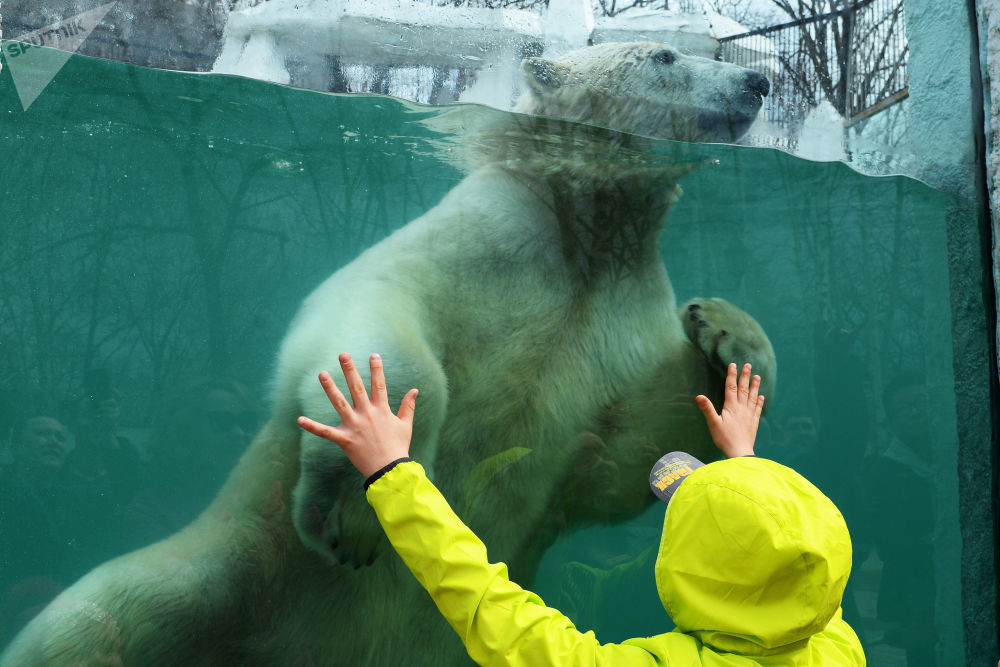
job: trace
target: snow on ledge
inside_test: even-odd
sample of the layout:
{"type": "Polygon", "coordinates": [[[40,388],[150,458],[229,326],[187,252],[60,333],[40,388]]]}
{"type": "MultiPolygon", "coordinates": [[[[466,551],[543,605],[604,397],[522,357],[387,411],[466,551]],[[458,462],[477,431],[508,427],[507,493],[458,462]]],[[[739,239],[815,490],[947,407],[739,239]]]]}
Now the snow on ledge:
{"type": "MultiPolygon", "coordinates": [[[[522,10],[439,7],[396,0],[271,0],[252,7],[230,12],[224,34],[222,51],[215,64],[213,71],[253,76],[260,62],[273,62],[280,56],[304,58],[332,55],[348,63],[411,64],[467,67],[492,61],[493,52],[539,47],[544,33],[539,15],[522,10]],[[271,49],[275,52],[267,56],[251,52],[260,48],[271,49]]],[[[265,70],[275,75],[270,65],[265,70]]]]}
{"type": "Polygon", "coordinates": [[[592,38],[594,43],[643,41],[664,42],[690,54],[714,59],[719,45],[712,32],[712,27],[705,14],[676,13],[649,9],[637,9],[612,17],[597,18],[592,38]]]}
{"type": "Polygon", "coordinates": [[[436,6],[404,0],[269,0],[250,7],[238,8],[229,13],[221,52],[213,69],[217,72],[237,74],[283,83],[290,79],[284,63],[288,60],[311,61],[334,55],[346,64],[417,65],[480,69],[519,60],[526,55],[542,53],[553,55],[591,43],[618,41],[663,41],[696,55],[714,57],[719,47],[706,14],[685,14],[659,10],[637,9],[612,17],[594,18],[589,0],[552,0],[544,14],[509,8],[494,9],[436,6]]]}

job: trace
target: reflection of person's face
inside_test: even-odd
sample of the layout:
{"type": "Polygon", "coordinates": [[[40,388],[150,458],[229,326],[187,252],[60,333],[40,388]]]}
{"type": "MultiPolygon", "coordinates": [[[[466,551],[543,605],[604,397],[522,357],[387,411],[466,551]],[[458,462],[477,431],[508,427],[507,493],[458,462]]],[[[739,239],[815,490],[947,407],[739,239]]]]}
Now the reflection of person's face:
{"type": "Polygon", "coordinates": [[[204,421],[202,431],[205,440],[212,443],[221,451],[231,454],[239,454],[246,448],[257,426],[257,418],[254,412],[247,409],[235,395],[223,389],[213,389],[206,396],[204,406],[204,421]]]}
{"type": "Polygon", "coordinates": [[[818,434],[814,420],[809,416],[800,416],[791,418],[786,422],[784,430],[787,442],[790,446],[811,449],[815,448],[818,440],[818,434]]]}
{"type": "Polygon", "coordinates": [[[67,436],[65,429],[59,421],[48,417],[37,417],[28,421],[25,425],[19,441],[16,445],[16,453],[19,462],[26,467],[34,469],[46,469],[57,470],[63,465],[68,451],[67,436]]]}
{"type": "Polygon", "coordinates": [[[895,392],[886,408],[890,427],[894,434],[904,442],[914,443],[927,438],[929,429],[929,400],[926,388],[920,385],[906,386],[895,392]]]}

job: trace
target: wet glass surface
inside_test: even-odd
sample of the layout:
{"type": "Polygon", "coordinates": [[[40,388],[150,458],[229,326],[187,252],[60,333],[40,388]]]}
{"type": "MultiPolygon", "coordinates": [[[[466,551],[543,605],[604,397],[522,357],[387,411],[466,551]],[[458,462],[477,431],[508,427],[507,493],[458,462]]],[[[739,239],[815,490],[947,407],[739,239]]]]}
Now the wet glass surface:
{"type": "MultiPolygon", "coordinates": [[[[3,223],[0,227],[0,347],[3,351],[3,431],[12,432],[4,467],[0,577],[4,643],[57,593],[97,564],[180,531],[209,503],[280,397],[269,387],[280,342],[302,301],[322,280],[435,205],[497,146],[476,136],[478,128],[519,121],[505,113],[464,106],[448,111],[383,97],[322,94],[233,77],[174,73],[73,56],[25,113],[7,67],[0,75],[0,181],[3,223]]],[[[946,216],[967,208],[913,179],[865,177],[838,163],[812,163],[769,149],[638,140],[566,122],[540,125],[561,159],[601,159],[601,141],[618,147],[616,168],[642,161],[689,171],[658,243],[679,304],[701,297],[723,297],[751,314],[764,328],[776,353],[779,373],[757,452],[797,468],[839,504],[851,530],[856,561],[843,612],[864,641],[871,664],[961,664],[960,550],[946,216]]],[[[672,625],[657,601],[651,570],[663,507],[615,506],[619,485],[631,484],[609,438],[584,428],[580,446],[551,475],[579,475],[588,487],[568,489],[519,531],[535,550],[527,555],[500,543],[521,558],[512,573],[605,642],[664,631],[672,625]]],[[[437,461],[438,483],[472,523],[519,510],[491,487],[533,463],[532,446],[513,438],[454,462],[437,461]]],[[[397,608],[371,604],[355,612],[364,619],[352,633],[359,647],[387,641],[366,635],[366,627],[399,622],[397,608]]],[[[444,624],[428,620],[423,636],[449,657],[458,641],[444,624]]],[[[483,298],[473,292],[454,306],[474,321],[483,298]]],[[[512,308],[532,301],[531,285],[505,293],[512,308]]],[[[409,578],[404,570],[375,568],[372,576],[409,578]]],[[[690,395],[652,397],[672,407],[690,395]]],[[[441,237],[442,247],[461,241],[460,235],[441,237]]],[[[258,604],[277,604],[273,590],[258,604]]]]}

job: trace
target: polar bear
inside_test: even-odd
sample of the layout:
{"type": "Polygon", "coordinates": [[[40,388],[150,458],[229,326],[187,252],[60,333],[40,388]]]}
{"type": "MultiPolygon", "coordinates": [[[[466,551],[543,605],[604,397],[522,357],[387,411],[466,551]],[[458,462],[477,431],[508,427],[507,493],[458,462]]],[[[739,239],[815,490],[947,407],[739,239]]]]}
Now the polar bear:
{"type": "Polygon", "coordinates": [[[644,134],[692,143],[736,140],[752,123],[769,88],[763,75],[733,65],[687,56],[665,44],[603,44],[553,59],[531,58],[522,64],[528,89],[513,115],[487,131],[481,147],[489,157],[431,209],[338,270],[304,301],[278,353],[273,417],[255,439],[212,504],[189,527],[161,542],[101,565],[61,595],[17,637],[0,662],[7,664],[234,664],[465,665],[464,649],[394,553],[381,547],[381,533],[360,491],[362,481],[338,449],[299,431],[294,420],[300,413],[327,422],[335,419],[315,377],[344,350],[360,358],[377,350],[385,360],[391,401],[415,385],[420,392],[411,453],[431,470],[436,483],[489,548],[491,559],[506,561],[514,578],[529,586],[543,549],[561,532],[591,521],[614,521],[637,513],[651,500],[644,480],[659,454],[680,448],[707,456],[711,444],[692,399],[696,393],[716,394],[727,361],[751,361],[764,378],[764,394],[775,384],[775,357],[764,331],[750,316],[721,299],[697,299],[678,308],[656,241],[669,208],[679,196],[678,179],[701,163],[643,139],[644,134]],[[616,465],[616,476],[597,479],[586,472],[586,453],[595,441],[616,465]]]}

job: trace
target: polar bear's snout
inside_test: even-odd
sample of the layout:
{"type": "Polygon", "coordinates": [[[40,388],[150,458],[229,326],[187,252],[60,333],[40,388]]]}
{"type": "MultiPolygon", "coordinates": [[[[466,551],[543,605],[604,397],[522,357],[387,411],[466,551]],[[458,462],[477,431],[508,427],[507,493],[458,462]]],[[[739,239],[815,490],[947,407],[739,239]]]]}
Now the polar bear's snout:
{"type": "Polygon", "coordinates": [[[770,91],[770,83],[766,76],[754,70],[750,70],[746,77],[746,86],[749,91],[758,95],[762,98],[767,96],[770,91]]]}
{"type": "Polygon", "coordinates": [[[763,100],[770,92],[770,83],[766,76],[757,71],[730,65],[722,65],[722,68],[729,68],[728,86],[722,77],[722,83],[715,93],[697,105],[694,117],[698,129],[695,133],[697,140],[708,141],[735,141],[744,135],[755,120],[763,104],[763,100]]]}

